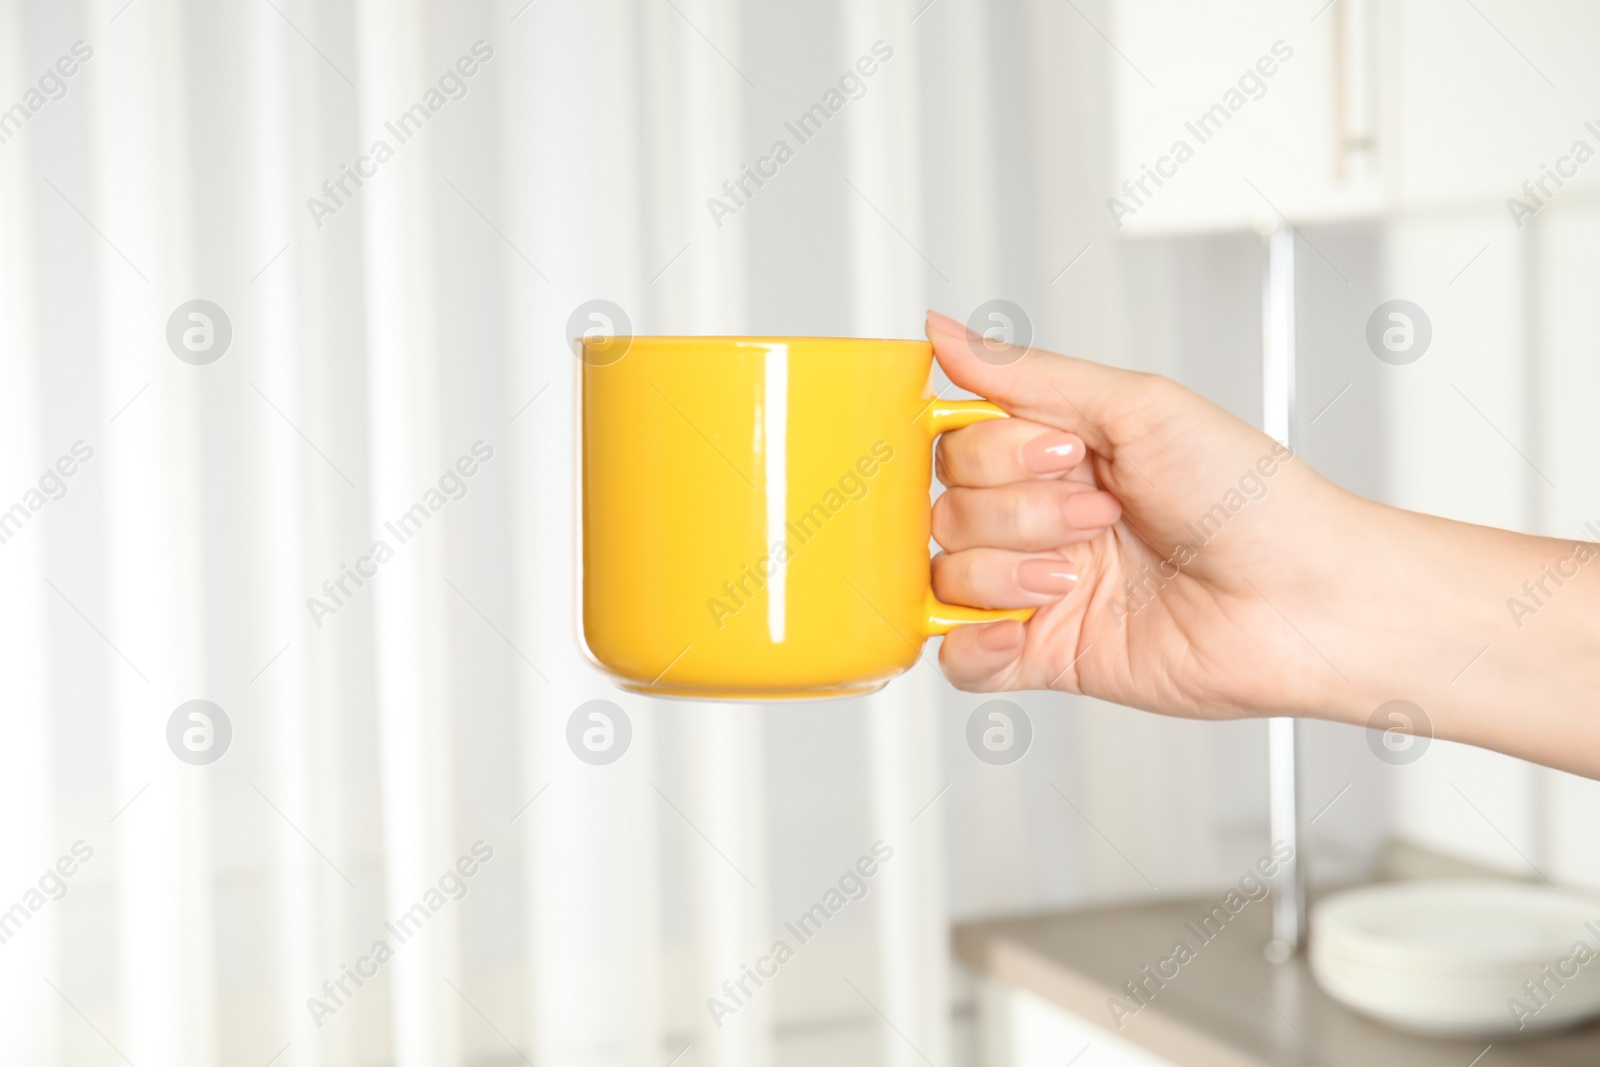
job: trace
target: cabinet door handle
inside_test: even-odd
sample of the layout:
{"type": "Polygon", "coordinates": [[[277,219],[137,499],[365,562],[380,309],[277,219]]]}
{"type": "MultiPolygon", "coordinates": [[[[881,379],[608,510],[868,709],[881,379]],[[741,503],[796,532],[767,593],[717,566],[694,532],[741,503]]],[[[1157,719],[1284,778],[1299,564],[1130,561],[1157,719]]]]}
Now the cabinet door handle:
{"type": "Polygon", "coordinates": [[[1363,175],[1373,164],[1377,147],[1375,112],[1376,54],[1376,12],[1373,0],[1334,0],[1333,21],[1333,64],[1334,144],[1335,178],[1342,182],[1363,175]]]}

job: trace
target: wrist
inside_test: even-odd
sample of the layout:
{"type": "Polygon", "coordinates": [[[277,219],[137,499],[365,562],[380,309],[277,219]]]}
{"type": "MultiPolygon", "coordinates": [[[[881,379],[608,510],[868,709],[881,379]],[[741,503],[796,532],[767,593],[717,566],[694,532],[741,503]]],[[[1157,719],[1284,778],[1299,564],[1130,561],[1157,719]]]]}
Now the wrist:
{"type": "Polygon", "coordinates": [[[1399,699],[1415,703],[1427,718],[1422,729],[1435,736],[1491,747],[1548,763],[1571,766],[1574,757],[1563,749],[1596,732],[1595,724],[1581,718],[1579,695],[1600,682],[1600,545],[1523,535],[1410,512],[1358,500],[1347,521],[1348,553],[1323,579],[1329,625],[1323,631],[1325,655],[1338,669],[1306,686],[1296,713],[1367,726],[1380,705],[1399,699]],[[1518,729],[1530,715],[1566,721],[1568,732],[1518,729]]]}

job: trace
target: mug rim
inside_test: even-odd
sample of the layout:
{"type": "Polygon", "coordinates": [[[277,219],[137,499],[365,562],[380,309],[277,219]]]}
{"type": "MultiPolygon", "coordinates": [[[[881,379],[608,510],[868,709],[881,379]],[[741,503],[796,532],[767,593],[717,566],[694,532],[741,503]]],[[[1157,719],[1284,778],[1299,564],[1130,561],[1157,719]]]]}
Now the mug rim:
{"type": "MultiPolygon", "coordinates": [[[[932,346],[929,339],[792,335],[650,335],[616,334],[602,342],[608,345],[625,338],[631,344],[640,342],[663,343],[727,343],[764,345],[818,342],[854,344],[932,346]]],[[[578,337],[573,339],[586,347],[592,343],[590,338],[578,337]]]]}

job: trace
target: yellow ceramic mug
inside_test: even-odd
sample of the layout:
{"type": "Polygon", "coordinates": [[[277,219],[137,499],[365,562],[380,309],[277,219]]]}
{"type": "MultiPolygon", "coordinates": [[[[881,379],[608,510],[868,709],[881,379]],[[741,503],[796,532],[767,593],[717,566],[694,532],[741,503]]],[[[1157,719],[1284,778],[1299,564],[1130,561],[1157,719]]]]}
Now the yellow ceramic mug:
{"type": "Polygon", "coordinates": [[[814,338],[622,337],[584,339],[582,516],[584,631],[588,652],[625,689],[655,695],[719,699],[819,698],[871,692],[914,664],[926,639],[961,623],[1028,618],[1030,611],[992,611],[941,604],[931,596],[929,566],[931,446],[936,434],[1007,413],[986,401],[942,401],[929,393],[932,346],[920,341],[814,338]]]}

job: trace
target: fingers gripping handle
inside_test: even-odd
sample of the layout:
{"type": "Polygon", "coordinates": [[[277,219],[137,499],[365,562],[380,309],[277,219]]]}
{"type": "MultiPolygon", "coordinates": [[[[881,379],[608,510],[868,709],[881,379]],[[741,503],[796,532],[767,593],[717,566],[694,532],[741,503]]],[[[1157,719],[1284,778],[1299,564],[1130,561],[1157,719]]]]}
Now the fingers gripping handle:
{"type": "Polygon", "coordinates": [[[922,412],[921,421],[931,437],[989,419],[1010,417],[1008,412],[987,400],[946,400],[936,399],[922,412]]]}
{"type": "Polygon", "coordinates": [[[1025,622],[1033,615],[1035,608],[1015,609],[983,609],[957,605],[948,605],[936,599],[930,591],[925,604],[924,631],[926,636],[942,636],[960,624],[985,623],[1009,619],[1025,622]]]}
{"type": "MultiPolygon", "coordinates": [[[[983,609],[942,603],[930,592],[926,598],[923,623],[925,636],[938,636],[946,634],[957,625],[972,623],[985,623],[1009,619],[1025,621],[1032,616],[1034,609],[983,609]]],[[[1009,417],[1009,413],[991,402],[982,400],[936,400],[924,410],[920,420],[931,438],[984,420],[1009,417]]]]}

